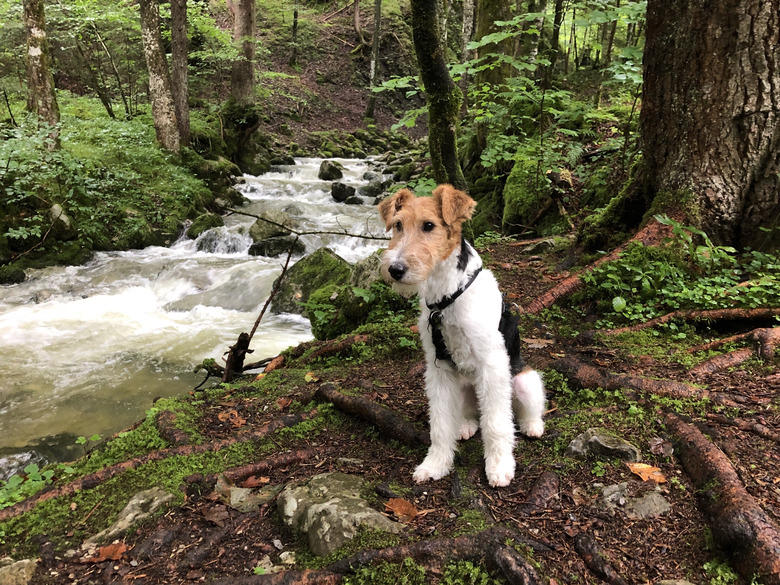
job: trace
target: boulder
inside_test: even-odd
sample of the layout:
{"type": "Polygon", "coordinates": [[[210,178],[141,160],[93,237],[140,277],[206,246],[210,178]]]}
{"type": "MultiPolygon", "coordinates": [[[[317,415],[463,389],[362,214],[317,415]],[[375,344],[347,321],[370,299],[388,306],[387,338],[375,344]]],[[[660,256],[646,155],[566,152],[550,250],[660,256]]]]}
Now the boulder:
{"type": "Polygon", "coordinates": [[[249,255],[257,256],[276,257],[289,252],[291,247],[293,248],[293,255],[302,255],[305,251],[305,244],[295,237],[297,236],[287,235],[289,236],[277,236],[258,241],[251,245],[248,251],[249,255]]]}
{"type": "Polygon", "coordinates": [[[345,204],[350,205],[364,205],[364,201],[360,196],[354,195],[349,197],[344,201],[345,204]]]}
{"type": "Polygon", "coordinates": [[[23,269],[15,265],[4,265],[0,267],[0,285],[7,285],[18,284],[25,281],[26,275],[23,269]]]}
{"type": "Polygon", "coordinates": [[[95,546],[101,542],[109,542],[149,517],[161,506],[170,502],[174,499],[174,495],[169,493],[158,487],[140,492],[132,497],[113,524],[106,529],[84,542],[83,549],[95,546]]]}
{"type": "Polygon", "coordinates": [[[275,224],[280,224],[284,226],[294,227],[290,214],[279,210],[265,210],[262,215],[273,223],[258,218],[249,229],[249,234],[255,243],[256,242],[279,236],[287,236],[291,234],[290,230],[275,224]]]}
{"type": "Polygon", "coordinates": [[[382,280],[381,270],[381,259],[382,251],[380,250],[359,261],[352,267],[352,271],[350,281],[351,286],[363,289],[369,289],[373,283],[382,280]]]}
{"type": "Polygon", "coordinates": [[[621,438],[602,428],[590,428],[576,437],[569,445],[566,450],[566,456],[580,457],[584,458],[589,456],[607,458],[616,458],[627,461],[636,462],[640,460],[640,452],[638,448],[621,438]]]}
{"type": "Polygon", "coordinates": [[[343,177],[343,166],[337,162],[328,160],[324,160],[321,164],[318,173],[318,179],[326,181],[334,181],[343,177]]]}
{"type": "Polygon", "coordinates": [[[60,204],[54,204],[49,210],[49,218],[52,228],[52,234],[57,240],[66,241],[76,239],[78,234],[73,221],[60,204]]]}
{"type": "Polygon", "coordinates": [[[371,179],[367,185],[361,186],[358,190],[358,195],[365,197],[370,197],[375,198],[382,194],[384,190],[384,184],[381,179],[371,179]]]}
{"type": "Polygon", "coordinates": [[[29,559],[15,561],[8,557],[0,559],[0,585],[25,585],[32,583],[32,579],[37,566],[37,561],[29,559]]]}
{"type": "Polygon", "coordinates": [[[334,182],[331,186],[331,195],[336,201],[343,202],[356,195],[356,189],[352,186],[339,182],[334,182]]]}
{"type": "Polygon", "coordinates": [[[349,280],[351,272],[350,264],[331,250],[327,248],[320,249],[296,262],[288,271],[284,278],[271,306],[272,312],[277,313],[289,312],[304,315],[304,309],[300,304],[307,302],[313,291],[331,284],[338,285],[346,284],[349,280]]]}
{"type": "Polygon", "coordinates": [[[277,501],[282,520],[288,526],[297,531],[307,539],[311,550],[315,555],[325,556],[333,552],[355,536],[359,527],[396,533],[401,531],[400,526],[369,506],[359,495],[365,481],[356,476],[336,472],[315,476],[304,484],[287,486],[280,494],[277,501]]]}
{"type": "Polygon", "coordinates": [[[186,232],[187,237],[191,239],[195,239],[204,232],[215,227],[220,227],[224,225],[224,221],[222,217],[216,214],[210,213],[200,215],[196,218],[186,232]]]}

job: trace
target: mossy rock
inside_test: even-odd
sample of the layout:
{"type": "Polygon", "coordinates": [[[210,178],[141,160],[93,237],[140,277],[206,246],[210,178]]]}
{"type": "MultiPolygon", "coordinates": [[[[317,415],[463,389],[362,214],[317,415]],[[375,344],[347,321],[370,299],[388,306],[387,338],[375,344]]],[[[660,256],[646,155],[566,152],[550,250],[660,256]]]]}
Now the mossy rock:
{"type": "Polygon", "coordinates": [[[293,248],[293,255],[299,255],[305,253],[305,245],[296,236],[286,235],[272,237],[258,241],[251,245],[248,251],[248,255],[272,257],[276,257],[288,253],[291,247],[293,248]]]}
{"type": "Polygon", "coordinates": [[[4,265],[0,267],[0,285],[10,285],[24,282],[26,276],[24,270],[17,266],[13,265],[4,265]]]}
{"type": "Polygon", "coordinates": [[[331,284],[313,292],[307,304],[306,315],[312,323],[312,332],[317,340],[333,339],[341,335],[352,331],[365,321],[370,311],[369,303],[365,299],[357,297],[352,286],[339,286],[331,284]]]}
{"type": "Polygon", "coordinates": [[[304,314],[304,308],[300,303],[306,303],[314,291],[330,284],[341,285],[346,284],[349,280],[351,272],[350,264],[328,248],[321,248],[310,255],[302,259],[292,266],[287,273],[272,304],[272,312],[277,313],[286,312],[300,314],[304,314]]]}
{"type": "Polygon", "coordinates": [[[195,239],[204,232],[212,228],[224,226],[224,221],[222,217],[216,214],[207,213],[201,215],[197,218],[195,220],[186,232],[187,237],[191,239],[195,239]]]}
{"type": "Polygon", "coordinates": [[[503,213],[503,225],[508,231],[512,232],[512,226],[527,225],[531,224],[538,213],[547,195],[548,183],[544,177],[537,177],[537,166],[536,162],[519,155],[503,189],[504,208],[503,213]]]}
{"type": "Polygon", "coordinates": [[[281,236],[287,236],[291,233],[290,229],[286,229],[274,224],[279,224],[286,226],[294,227],[291,215],[283,211],[273,210],[269,210],[264,211],[263,217],[275,223],[270,223],[261,219],[257,219],[253,225],[249,228],[249,234],[252,238],[254,242],[257,242],[271,238],[281,236]]]}

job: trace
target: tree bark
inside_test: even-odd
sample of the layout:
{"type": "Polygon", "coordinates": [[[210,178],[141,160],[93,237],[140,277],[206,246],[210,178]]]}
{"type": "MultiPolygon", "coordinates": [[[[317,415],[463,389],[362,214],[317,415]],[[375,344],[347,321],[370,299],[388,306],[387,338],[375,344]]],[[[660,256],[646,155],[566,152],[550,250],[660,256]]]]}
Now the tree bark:
{"type": "MultiPolygon", "coordinates": [[[[364,117],[368,119],[374,119],[374,113],[376,102],[376,93],[372,91],[376,84],[376,71],[377,67],[381,34],[381,0],[375,0],[374,13],[374,22],[371,59],[370,63],[369,82],[370,94],[364,117]]],[[[357,0],[356,1],[356,12],[357,10],[357,0]]],[[[361,37],[362,40],[362,33],[360,33],[361,37]]]]}
{"type": "MultiPolygon", "coordinates": [[[[505,0],[476,0],[476,19],[474,37],[479,40],[492,33],[499,32],[499,28],[495,25],[495,21],[504,21],[511,20],[511,4],[505,0]]],[[[475,76],[475,81],[478,86],[485,83],[493,85],[501,85],[511,74],[511,67],[508,63],[504,62],[492,68],[479,71],[475,76]]],[[[490,54],[497,54],[512,55],[512,39],[507,39],[501,42],[487,45],[477,48],[477,58],[483,58],[490,54]]],[[[537,2],[531,5],[536,6],[537,2]]]]}
{"type": "Polygon", "coordinates": [[[187,146],[190,141],[190,115],[188,101],[188,45],[187,22],[187,0],[171,0],[171,74],[172,88],[181,146],[187,146]]]}
{"type": "Polygon", "coordinates": [[[160,32],[159,7],[157,0],[139,0],[142,38],[145,58],[149,75],[149,92],[153,118],[157,139],[162,146],[171,152],[178,153],[180,149],[180,141],[178,124],[171,86],[171,81],[165,56],[160,32]]]}
{"type": "Polygon", "coordinates": [[[254,87],[255,32],[256,12],[256,5],[255,0],[237,0],[234,5],[234,27],[233,31],[234,41],[239,49],[239,55],[232,65],[231,80],[231,96],[237,104],[246,105],[253,101],[254,87]]]}
{"type": "Polygon", "coordinates": [[[551,38],[549,56],[550,65],[548,67],[549,75],[550,77],[555,69],[560,50],[560,33],[565,13],[565,7],[564,0],[555,0],[553,27],[551,38]]]}
{"type": "Polygon", "coordinates": [[[49,134],[51,141],[49,148],[53,150],[59,147],[59,128],[60,116],[51,67],[51,57],[47,38],[44,5],[44,0],[24,0],[23,4],[24,22],[27,40],[28,110],[36,114],[39,120],[52,128],[49,134]]]}
{"type": "Polygon", "coordinates": [[[439,23],[437,15],[437,0],[411,0],[413,37],[421,79],[424,87],[428,103],[429,148],[435,181],[440,184],[448,183],[462,190],[467,190],[467,185],[460,164],[456,139],[462,93],[454,83],[448,71],[443,48],[440,41],[439,23]]]}
{"type": "Polygon", "coordinates": [[[647,182],[651,194],[676,199],[690,194],[693,208],[690,218],[701,217],[701,226],[715,243],[757,247],[780,244],[780,231],[762,232],[760,228],[776,228],[780,210],[780,177],[780,50],[780,0],[742,0],[714,3],[704,0],[648,0],[644,82],[641,122],[647,182]]]}

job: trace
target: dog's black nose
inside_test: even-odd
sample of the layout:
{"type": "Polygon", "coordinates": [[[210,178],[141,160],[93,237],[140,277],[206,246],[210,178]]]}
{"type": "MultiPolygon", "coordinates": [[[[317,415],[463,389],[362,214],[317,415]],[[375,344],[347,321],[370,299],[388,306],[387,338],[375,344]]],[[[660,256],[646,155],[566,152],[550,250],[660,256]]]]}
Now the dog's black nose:
{"type": "Polygon", "coordinates": [[[388,267],[388,271],[392,278],[397,281],[400,281],[403,277],[407,270],[406,266],[400,263],[393,263],[388,267]]]}

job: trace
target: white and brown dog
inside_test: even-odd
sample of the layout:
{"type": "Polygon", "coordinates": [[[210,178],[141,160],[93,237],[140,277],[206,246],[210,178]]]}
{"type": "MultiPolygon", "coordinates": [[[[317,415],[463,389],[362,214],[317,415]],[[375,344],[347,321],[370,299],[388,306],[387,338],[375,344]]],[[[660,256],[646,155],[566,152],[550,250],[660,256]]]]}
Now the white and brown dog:
{"type": "Polygon", "coordinates": [[[469,439],[481,427],[483,436],[486,474],[491,486],[507,486],[513,478],[515,472],[514,445],[516,440],[511,408],[514,402],[520,431],[530,437],[540,437],[544,430],[545,393],[541,378],[537,372],[525,366],[520,355],[517,322],[505,308],[496,280],[490,271],[483,270],[481,257],[462,236],[461,224],[472,216],[476,202],[465,193],[445,184],[434,189],[432,197],[417,197],[405,188],[380,203],[379,210],[388,230],[393,230],[392,239],[382,258],[382,269],[385,279],[403,292],[418,292],[421,310],[419,328],[427,363],[425,379],[429,408],[431,445],[426,457],[413,474],[414,481],[438,480],[450,472],[458,439],[469,439]]]}

